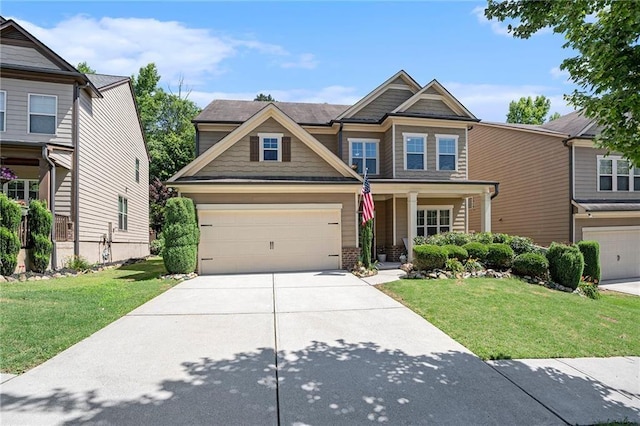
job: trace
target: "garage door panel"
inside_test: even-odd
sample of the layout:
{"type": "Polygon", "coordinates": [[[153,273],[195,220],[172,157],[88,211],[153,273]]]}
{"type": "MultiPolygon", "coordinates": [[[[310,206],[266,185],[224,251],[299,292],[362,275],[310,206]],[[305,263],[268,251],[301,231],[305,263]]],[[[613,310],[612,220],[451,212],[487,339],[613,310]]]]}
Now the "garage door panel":
{"type": "Polygon", "coordinates": [[[600,257],[603,280],[640,277],[640,227],[605,227],[583,228],[583,240],[593,240],[598,241],[600,248],[600,257]]]}

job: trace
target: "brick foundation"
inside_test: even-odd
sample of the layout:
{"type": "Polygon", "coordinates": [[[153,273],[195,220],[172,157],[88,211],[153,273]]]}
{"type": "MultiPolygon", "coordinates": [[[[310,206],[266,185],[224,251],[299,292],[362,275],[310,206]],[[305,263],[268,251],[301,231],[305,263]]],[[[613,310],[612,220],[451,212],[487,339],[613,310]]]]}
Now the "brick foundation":
{"type": "Polygon", "coordinates": [[[399,262],[399,256],[404,253],[405,253],[405,249],[404,245],[395,245],[391,246],[388,246],[384,249],[387,255],[387,260],[391,262],[399,262]]]}
{"type": "Polygon", "coordinates": [[[358,262],[360,255],[361,249],[357,247],[342,247],[342,268],[346,270],[351,270],[354,265],[358,262]]]}

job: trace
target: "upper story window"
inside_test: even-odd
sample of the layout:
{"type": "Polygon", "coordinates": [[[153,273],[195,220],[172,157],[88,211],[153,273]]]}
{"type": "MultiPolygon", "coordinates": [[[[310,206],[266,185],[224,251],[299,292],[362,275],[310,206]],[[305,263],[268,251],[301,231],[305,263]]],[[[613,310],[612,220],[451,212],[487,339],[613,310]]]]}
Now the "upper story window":
{"type": "Polygon", "coordinates": [[[28,119],[29,123],[29,133],[56,135],[57,110],[57,97],[55,96],[34,94],[29,94],[29,115],[28,119]]]}
{"type": "Polygon", "coordinates": [[[404,159],[404,166],[405,170],[426,170],[426,148],[427,134],[403,133],[405,158],[404,159]]]}
{"type": "Polygon", "coordinates": [[[421,236],[428,236],[451,231],[453,211],[452,206],[433,206],[429,207],[419,207],[417,211],[417,224],[416,235],[421,236]]]}
{"type": "Polygon", "coordinates": [[[118,196],[118,230],[128,230],[128,199],[122,196],[118,196]]]}
{"type": "Polygon", "coordinates": [[[283,134],[265,133],[258,134],[259,138],[260,150],[260,161],[282,161],[282,151],[281,147],[283,134]]]}
{"type": "Polygon", "coordinates": [[[597,156],[598,166],[598,191],[640,191],[640,168],[632,168],[629,161],[619,156],[597,156]]]}
{"type": "Polygon", "coordinates": [[[18,179],[5,183],[3,186],[3,192],[10,198],[16,200],[23,200],[26,202],[39,198],[39,181],[36,179],[18,179]]]}
{"type": "Polygon", "coordinates": [[[135,178],[136,182],[139,182],[140,178],[140,162],[138,158],[136,158],[135,161],[135,178]]]}
{"type": "Polygon", "coordinates": [[[373,175],[379,174],[379,140],[371,139],[349,139],[350,149],[349,164],[356,168],[357,173],[364,174],[366,168],[368,174],[373,175]]]}
{"type": "Polygon", "coordinates": [[[457,170],[457,153],[458,135],[436,135],[437,163],[437,170],[447,170],[452,171],[457,170]]]}
{"type": "Polygon", "coordinates": [[[4,132],[6,129],[6,91],[0,91],[0,131],[4,132]]]}

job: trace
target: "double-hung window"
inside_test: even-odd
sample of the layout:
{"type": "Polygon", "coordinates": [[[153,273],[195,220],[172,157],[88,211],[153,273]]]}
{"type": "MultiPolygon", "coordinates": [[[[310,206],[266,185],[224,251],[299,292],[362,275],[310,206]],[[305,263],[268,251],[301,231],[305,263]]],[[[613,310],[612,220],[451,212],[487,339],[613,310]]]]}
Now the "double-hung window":
{"type": "Polygon", "coordinates": [[[260,144],[260,161],[266,161],[264,162],[272,161],[276,162],[278,161],[282,161],[282,151],[281,147],[282,139],[283,134],[267,133],[258,133],[260,144]]]}
{"type": "Polygon", "coordinates": [[[619,156],[597,156],[598,168],[598,191],[640,191],[640,168],[632,168],[629,161],[619,156]]]}
{"type": "Polygon", "coordinates": [[[122,196],[118,196],[118,229],[124,231],[128,230],[128,199],[122,196]]]}
{"type": "Polygon", "coordinates": [[[405,157],[405,170],[426,170],[426,153],[427,155],[426,147],[427,135],[425,134],[403,133],[405,157]]]}
{"type": "Polygon", "coordinates": [[[29,94],[29,109],[28,113],[29,129],[29,133],[56,135],[57,110],[57,96],[34,94],[29,94]]]}
{"type": "Polygon", "coordinates": [[[437,163],[437,170],[453,171],[457,170],[457,153],[458,135],[436,135],[437,163]]]}
{"type": "Polygon", "coordinates": [[[375,175],[379,174],[379,140],[369,139],[349,139],[350,149],[350,163],[359,174],[364,174],[366,168],[368,175],[375,175]]]}
{"type": "Polygon", "coordinates": [[[451,206],[434,206],[430,207],[417,208],[417,226],[416,235],[421,236],[428,236],[451,231],[452,211],[453,210],[451,206]]]}
{"type": "Polygon", "coordinates": [[[0,91],[0,131],[2,132],[6,131],[6,104],[7,96],[6,91],[0,91]]]}
{"type": "Polygon", "coordinates": [[[39,181],[36,179],[17,179],[5,183],[3,187],[3,192],[10,198],[16,200],[23,200],[28,203],[31,200],[37,200],[39,197],[39,181]]]}

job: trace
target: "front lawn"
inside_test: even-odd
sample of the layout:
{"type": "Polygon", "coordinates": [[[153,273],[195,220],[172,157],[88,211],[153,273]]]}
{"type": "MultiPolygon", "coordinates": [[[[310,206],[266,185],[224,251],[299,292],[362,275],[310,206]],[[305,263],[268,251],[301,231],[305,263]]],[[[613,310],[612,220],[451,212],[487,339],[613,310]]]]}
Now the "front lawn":
{"type": "Polygon", "coordinates": [[[43,362],[88,336],[174,285],[176,281],[158,279],[160,275],[166,273],[161,259],[155,258],[144,262],[79,276],[40,281],[0,283],[0,372],[20,373],[43,362]]]}
{"type": "Polygon", "coordinates": [[[515,279],[479,279],[453,280],[401,280],[378,287],[422,316],[483,359],[633,356],[640,356],[640,329],[637,324],[640,317],[640,297],[603,291],[601,299],[594,300],[534,285],[527,284],[515,279]]]}

